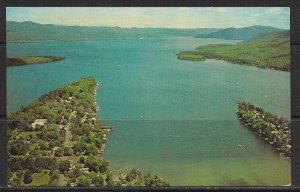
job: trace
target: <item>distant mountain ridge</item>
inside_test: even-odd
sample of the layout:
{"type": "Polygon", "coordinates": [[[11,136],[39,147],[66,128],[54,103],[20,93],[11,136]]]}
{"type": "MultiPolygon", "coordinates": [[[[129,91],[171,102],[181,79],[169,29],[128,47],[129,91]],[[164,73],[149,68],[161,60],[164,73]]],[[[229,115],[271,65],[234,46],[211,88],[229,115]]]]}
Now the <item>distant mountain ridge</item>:
{"type": "Polygon", "coordinates": [[[204,35],[215,32],[221,30],[221,28],[208,28],[186,29],[164,28],[139,28],[135,27],[129,28],[114,27],[100,26],[71,26],[48,24],[41,24],[29,21],[22,22],[8,21],[6,22],[7,32],[7,42],[20,42],[33,41],[46,40],[63,41],[92,40],[111,39],[118,38],[123,39],[130,38],[153,37],[178,36],[189,36],[204,35]]]}
{"type": "Polygon", "coordinates": [[[217,38],[235,40],[250,40],[268,33],[273,32],[284,31],[281,29],[269,26],[263,26],[257,25],[241,28],[228,28],[224,29],[220,28],[203,28],[187,29],[165,28],[139,28],[135,27],[127,28],[103,26],[72,26],[48,24],[41,24],[30,21],[19,22],[13,21],[6,21],[7,41],[9,43],[46,40],[61,41],[72,41],[91,40],[114,39],[129,39],[133,38],[177,36],[189,36],[199,38],[217,38]]]}
{"type": "Polygon", "coordinates": [[[269,26],[254,25],[254,26],[247,27],[241,28],[229,28],[223,29],[219,31],[210,33],[211,34],[203,34],[195,36],[195,37],[204,38],[217,38],[235,40],[250,40],[266,34],[268,33],[282,31],[285,29],[281,29],[269,26]]]}

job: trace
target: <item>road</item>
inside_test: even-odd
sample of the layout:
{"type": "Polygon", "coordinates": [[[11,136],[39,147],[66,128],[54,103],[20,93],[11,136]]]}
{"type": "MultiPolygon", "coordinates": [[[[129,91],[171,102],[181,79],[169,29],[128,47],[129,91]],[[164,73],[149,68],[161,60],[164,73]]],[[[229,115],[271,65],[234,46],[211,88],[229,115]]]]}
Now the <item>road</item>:
{"type": "MultiPolygon", "coordinates": [[[[74,111],[73,111],[70,116],[67,124],[64,128],[66,132],[65,135],[65,139],[63,145],[66,147],[71,147],[71,137],[72,135],[70,131],[71,119],[75,114],[74,111]]],[[[64,174],[60,174],[59,180],[59,184],[57,185],[62,186],[66,185],[65,184],[63,180],[64,180],[64,174]]],[[[67,160],[67,156],[63,156],[63,160],[67,160]]]]}

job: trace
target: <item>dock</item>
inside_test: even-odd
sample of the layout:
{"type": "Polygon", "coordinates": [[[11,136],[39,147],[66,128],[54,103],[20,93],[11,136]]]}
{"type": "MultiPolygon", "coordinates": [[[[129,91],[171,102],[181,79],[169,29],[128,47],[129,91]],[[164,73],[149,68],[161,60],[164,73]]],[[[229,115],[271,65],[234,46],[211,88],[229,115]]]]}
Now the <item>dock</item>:
{"type": "Polygon", "coordinates": [[[105,132],[109,132],[113,130],[114,128],[114,126],[101,126],[101,129],[105,131],[105,132]]]}
{"type": "Polygon", "coordinates": [[[100,127],[104,132],[102,140],[104,142],[99,146],[98,151],[98,155],[103,159],[104,154],[105,150],[106,143],[107,141],[107,137],[106,133],[107,133],[113,130],[114,128],[114,126],[106,126],[104,125],[100,127]]]}

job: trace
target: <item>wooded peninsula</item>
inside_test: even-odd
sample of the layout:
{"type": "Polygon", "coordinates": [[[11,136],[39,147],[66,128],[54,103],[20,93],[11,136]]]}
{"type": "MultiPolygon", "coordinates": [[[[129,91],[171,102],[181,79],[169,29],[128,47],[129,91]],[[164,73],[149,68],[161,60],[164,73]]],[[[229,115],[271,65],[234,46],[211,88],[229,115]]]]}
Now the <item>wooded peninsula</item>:
{"type": "Polygon", "coordinates": [[[96,90],[100,85],[94,77],[88,77],[75,82],[66,84],[61,87],[42,96],[27,106],[21,108],[18,112],[10,114],[8,118],[8,166],[9,186],[77,186],[81,187],[86,186],[169,186],[169,183],[160,178],[160,176],[151,174],[143,175],[138,169],[133,169],[129,172],[117,173],[109,167],[109,162],[103,159],[107,132],[111,130],[107,126],[103,126],[97,118],[97,114],[99,109],[96,102],[96,90]]]}
{"type": "Polygon", "coordinates": [[[255,66],[261,68],[266,68],[285,71],[290,71],[290,31],[272,32],[254,39],[240,43],[232,45],[226,44],[210,45],[206,45],[196,48],[196,51],[184,51],[177,54],[177,59],[196,61],[202,61],[206,59],[218,59],[226,61],[243,65],[255,66]]]}
{"type": "Polygon", "coordinates": [[[284,155],[289,159],[291,155],[291,127],[290,123],[288,119],[283,117],[279,117],[276,115],[265,111],[261,108],[255,106],[249,103],[243,102],[238,102],[238,110],[237,115],[242,124],[251,129],[255,133],[259,135],[265,139],[265,141],[272,145],[280,154],[284,155]]]}
{"type": "Polygon", "coordinates": [[[27,65],[36,64],[47,63],[60,61],[65,59],[65,57],[59,56],[26,56],[22,57],[8,57],[7,60],[7,67],[11,67],[27,65]]]}

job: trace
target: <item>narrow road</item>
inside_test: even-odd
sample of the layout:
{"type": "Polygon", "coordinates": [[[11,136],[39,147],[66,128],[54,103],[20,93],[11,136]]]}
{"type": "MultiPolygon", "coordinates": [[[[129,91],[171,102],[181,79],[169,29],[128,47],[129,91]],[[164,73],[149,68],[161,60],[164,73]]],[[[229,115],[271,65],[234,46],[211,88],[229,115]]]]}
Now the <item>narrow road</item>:
{"type": "MultiPolygon", "coordinates": [[[[65,139],[63,145],[66,147],[71,147],[71,143],[70,140],[72,135],[70,131],[71,119],[74,115],[76,113],[72,112],[70,115],[67,125],[64,128],[66,132],[65,135],[65,139]]],[[[60,186],[64,186],[63,178],[64,180],[64,174],[60,174],[59,181],[58,185],[60,186]]],[[[64,156],[63,154],[63,160],[67,160],[67,156],[64,156]]]]}

